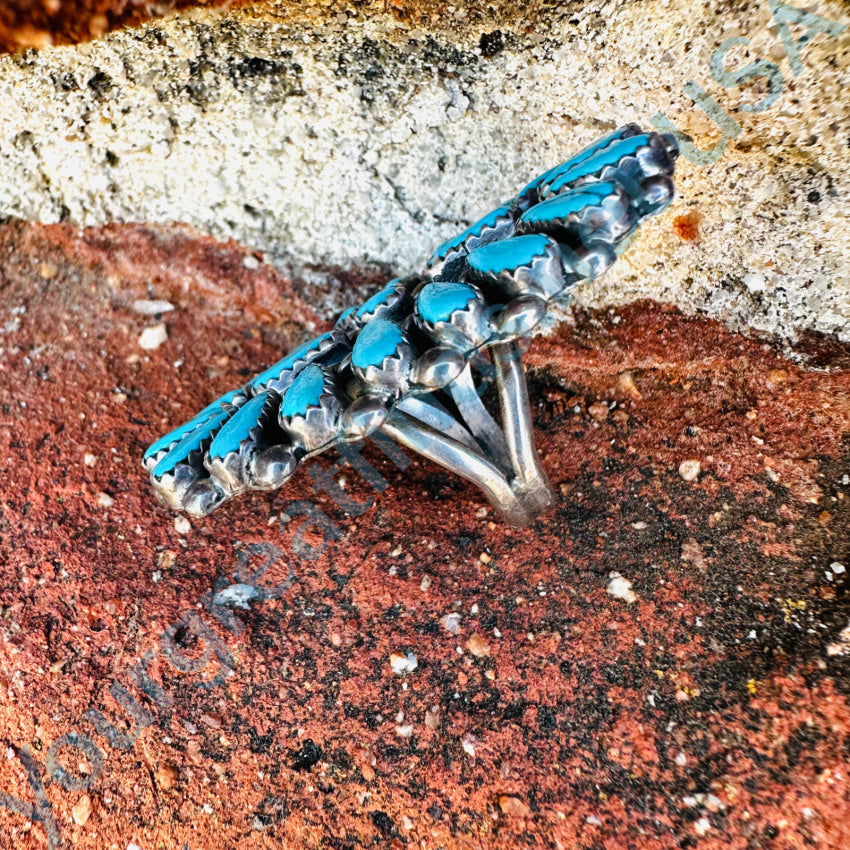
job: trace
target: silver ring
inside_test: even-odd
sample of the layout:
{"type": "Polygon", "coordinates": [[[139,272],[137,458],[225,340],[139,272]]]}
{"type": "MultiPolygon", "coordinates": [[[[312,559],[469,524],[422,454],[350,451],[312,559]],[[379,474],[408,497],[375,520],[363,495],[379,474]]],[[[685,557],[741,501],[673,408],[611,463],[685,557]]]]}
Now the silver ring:
{"type": "Polygon", "coordinates": [[[553,492],[537,454],[520,345],[553,305],[568,303],[573,286],[603,274],[632,242],[640,223],[669,206],[674,194],[672,178],[678,150],[674,139],[631,124],[621,128],[533,180],[515,196],[436,250],[420,275],[394,280],[360,306],[347,310],[330,331],[306,343],[238,389],[215,401],[190,421],[155,442],[142,458],[159,499],[169,506],[200,517],[244,491],[280,488],[306,459],[330,448],[379,433],[476,484],[505,521],[517,527],[527,524],[554,504],[553,492]],[[496,400],[488,407],[482,399],[486,387],[495,380],[496,400]]]}

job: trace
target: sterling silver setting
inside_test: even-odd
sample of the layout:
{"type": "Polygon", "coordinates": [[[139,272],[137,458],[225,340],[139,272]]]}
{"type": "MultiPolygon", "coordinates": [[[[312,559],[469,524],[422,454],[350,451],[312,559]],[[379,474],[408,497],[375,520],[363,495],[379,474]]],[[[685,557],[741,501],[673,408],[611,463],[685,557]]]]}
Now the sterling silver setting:
{"type": "Polygon", "coordinates": [[[347,309],[333,329],[308,342],[149,447],[143,459],[158,498],[169,507],[202,517],[229,499],[248,490],[269,490],[281,487],[306,459],[339,444],[356,442],[378,432],[477,485],[506,523],[523,527],[554,504],[554,494],[536,451],[530,405],[521,358],[521,344],[553,305],[568,305],[574,285],[602,275],[631,243],[641,222],[667,208],[674,196],[673,173],[678,150],[674,139],[629,123],[532,181],[516,196],[437,249],[421,274],[393,280],[358,308],[347,309]],[[481,396],[494,381],[496,401],[488,409],[481,396]]]}

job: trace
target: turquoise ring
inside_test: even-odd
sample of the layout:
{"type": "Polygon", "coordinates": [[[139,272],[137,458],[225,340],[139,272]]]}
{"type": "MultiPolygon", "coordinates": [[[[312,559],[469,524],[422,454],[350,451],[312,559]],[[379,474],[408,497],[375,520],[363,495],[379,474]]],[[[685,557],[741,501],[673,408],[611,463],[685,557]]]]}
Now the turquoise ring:
{"type": "Polygon", "coordinates": [[[633,241],[642,222],[669,207],[674,195],[673,172],[678,151],[675,139],[628,123],[528,183],[516,195],[437,248],[420,274],[393,279],[363,304],[344,311],[332,329],[308,341],[240,387],[214,401],[192,419],[155,441],[142,457],[157,496],[167,506],[201,517],[244,491],[276,489],[286,483],[307,458],[339,446],[380,434],[473,482],[507,523],[521,527],[552,506],[555,498],[536,451],[520,344],[553,307],[568,304],[575,286],[604,274],[633,241]],[[496,390],[482,400],[491,382],[496,390]]]}

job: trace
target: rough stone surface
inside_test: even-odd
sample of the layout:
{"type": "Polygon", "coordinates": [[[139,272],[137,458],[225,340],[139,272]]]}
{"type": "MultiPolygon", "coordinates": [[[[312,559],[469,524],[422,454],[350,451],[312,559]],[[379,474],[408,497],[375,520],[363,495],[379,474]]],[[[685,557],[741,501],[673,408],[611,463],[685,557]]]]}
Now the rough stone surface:
{"type": "Polygon", "coordinates": [[[0,795],[0,847],[27,850],[49,846],[45,823],[70,846],[91,850],[339,847],[516,848],[847,848],[850,763],[850,579],[850,360],[846,347],[810,345],[793,359],[709,320],[643,301],[618,310],[583,311],[526,352],[538,443],[559,498],[553,512],[519,532],[495,522],[474,488],[418,459],[403,474],[372,446],[363,452],[389,485],[378,494],[351,468],[342,469],[349,497],[373,506],[347,517],[301,473],[281,493],[240,497],[205,520],[179,524],[153,500],[139,457],[150,440],[324,325],[279,275],[236,244],[220,245],[186,228],[128,225],[89,230],[17,223],[0,225],[0,588],[0,792],[27,804],[46,800],[34,823],[0,795]],[[264,567],[274,561],[259,581],[282,588],[278,598],[247,608],[211,608],[212,594],[264,567]],[[318,531],[305,534],[319,557],[299,558],[293,546],[298,500],[315,501],[340,531],[323,552],[318,531]],[[167,301],[168,341],[147,353],[136,342],[151,318],[133,307],[139,301],[167,301]],[[141,730],[109,692],[118,682],[150,716],[141,730]],[[91,738],[102,764],[55,743],[71,733],[91,738]],[[112,743],[84,717],[92,708],[115,726],[112,743]],[[218,638],[215,654],[189,627],[203,622],[218,638]],[[84,826],[73,821],[73,808],[86,793],[92,804],[84,826]],[[700,460],[700,475],[685,482],[678,468],[685,459],[700,460]],[[613,572],[630,585],[627,599],[609,594],[613,572]],[[393,672],[392,656],[417,660],[402,676],[393,672]],[[147,696],[130,674],[145,660],[147,696]],[[20,759],[33,757],[32,785],[20,759]]]}
{"type": "MultiPolygon", "coordinates": [[[[309,292],[310,283],[324,286],[308,296],[325,317],[347,305],[351,270],[388,274],[416,271],[435,245],[517,190],[527,179],[613,126],[633,119],[646,125],[659,109],[707,150],[720,138],[715,124],[688,99],[681,87],[694,78],[733,114],[743,130],[710,168],[683,162],[679,172],[680,198],[663,224],[653,223],[612,275],[581,293],[582,304],[597,307],[651,296],[721,320],[734,328],[752,328],[790,338],[808,329],[850,340],[850,252],[847,236],[850,190],[846,94],[850,81],[850,29],[836,36],[821,32],[800,49],[802,72],[793,74],[767,3],[669,2],[614,3],[596,0],[553,7],[497,5],[488,18],[478,6],[411,5],[352,7],[266,3],[225,14],[200,11],[82,45],[0,59],[0,214],[41,221],[93,225],[116,221],[186,222],[218,238],[234,238],[265,255],[309,292]],[[751,39],[730,52],[724,65],[730,73],[754,58],[774,62],[784,84],[780,98],[761,113],[734,112],[735,105],[764,99],[766,77],[726,90],[711,80],[709,64],[717,45],[732,37],[751,39]]],[[[846,24],[846,6],[824,1],[817,13],[846,24]]]]}

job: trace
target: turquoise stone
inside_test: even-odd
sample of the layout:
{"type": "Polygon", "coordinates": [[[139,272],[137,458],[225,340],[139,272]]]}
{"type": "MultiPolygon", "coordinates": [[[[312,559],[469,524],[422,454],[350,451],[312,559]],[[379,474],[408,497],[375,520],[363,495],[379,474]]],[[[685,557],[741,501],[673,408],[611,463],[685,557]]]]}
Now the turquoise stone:
{"type": "Polygon", "coordinates": [[[304,368],[296,377],[293,382],[284,393],[280,411],[280,419],[306,415],[308,407],[316,407],[320,405],[320,398],[325,392],[325,374],[319,365],[311,364],[304,368]]]}
{"type": "Polygon", "coordinates": [[[268,398],[268,393],[261,393],[242,406],[224,425],[213,440],[209,450],[209,457],[214,458],[222,458],[233,452],[238,452],[242,441],[248,439],[250,429],[256,426],[268,398]]]}
{"type": "Polygon", "coordinates": [[[607,147],[621,139],[621,132],[619,130],[590,145],[548,173],[545,178],[545,182],[550,183],[555,180],[568,171],[574,168],[592,157],[607,147]]]}
{"type": "Polygon", "coordinates": [[[574,213],[578,213],[585,207],[598,205],[607,197],[618,190],[615,184],[609,181],[602,181],[583,186],[579,189],[566,192],[532,207],[521,216],[521,221],[535,223],[564,219],[574,213]]]}
{"type": "Polygon", "coordinates": [[[649,134],[642,134],[623,140],[613,145],[608,149],[604,149],[567,170],[551,183],[548,189],[548,194],[555,194],[566,185],[582,177],[596,174],[607,166],[614,166],[624,157],[634,155],[638,149],[646,145],[649,138],[649,134]]]}
{"type": "Polygon", "coordinates": [[[568,160],[554,167],[530,183],[519,193],[518,197],[522,197],[535,188],[552,182],[564,173],[580,164],[613,143],[622,139],[623,134],[628,128],[622,127],[583,149],[568,160]]]}
{"type": "Polygon", "coordinates": [[[157,463],[152,472],[154,478],[161,479],[163,475],[171,471],[180,463],[186,460],[190,453],[199,449],[204,441],[208,439],[227,418],[230,414],[223,410],[210,418],[202,425],[189,433],[157,463]]]}
{"type": "Polygon", "coordinates": [[[543,255],[550,242],[549,238],[541,234],[515,237],[495,242],[477,249],[469,254],[468,261],[471,268],[483,274],[498,274],[504,271],[511,271],[522,266],[530,265],[534,259],[543,255]]]}
{"type": "Polygon", "coordinates": [[[468,284],[452,282],[435,282],[427,285],[420,291],[417,297],[417,308],[419,315],[424,321],[433,325],[439,322],[447,322],[454,312],[465,309],[468,303],[477,297],[475,292],[468,284]]]}
{"type": "Polygon", "coordinates": [[[167,449],[184,438],[188,434],[203,423],[224,404],[230,402],[240,390],[233,390],[224,395],[206,407],[193,418],[176,429],[157,440],[147,449],[144,455],[145,461],[156,455],[161,451],[167,449]]]}
{"type": "Polygon", "coordinates": [[[386,357],[394,356],[397,349],[404,341],[399,327],[393,322],[383,319],[376,319],[367,323],[360,332],[354,344],[352,352],[352,362],[355,367],[364,369],[370,366],[380,367],[386,357]]]}
{"type": "Polygon", "coordinates": [[[291,370],[299,359],[304,359],[308,353],[319,348],[322,342],[330,338],[332,332],[327,332],[299,346],[284,358],[254,378],[251,382],[251,387],[255,389],[263,386],[272,380],[279,379],[283,373],[291,370]]]}
{"type": "Polygon", "coordinates": [[[362,319],[366,316],[372,313],[380,306],[386,304],[390,297],[397,292],[399,280],[395,279],[389,283],[377,293],[367,300],[357,311],[356,315],[358,319],[362,319]]]}
{"type": "Polygon", "coordinates": [[[458,235],[440,245],[434,252],[433,257],[441,260],[452,250],[462,245],[468,238],[480,235],[485,229],[495,227],[499,218],[505,218],[509,216],[510,204],[505,204],[486,215],[458,235]]]}

